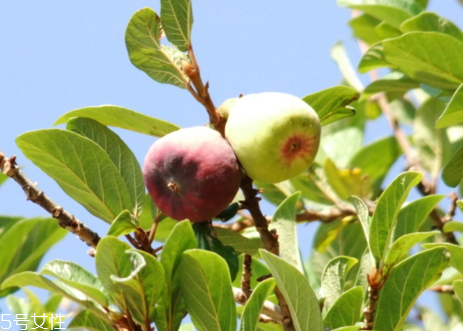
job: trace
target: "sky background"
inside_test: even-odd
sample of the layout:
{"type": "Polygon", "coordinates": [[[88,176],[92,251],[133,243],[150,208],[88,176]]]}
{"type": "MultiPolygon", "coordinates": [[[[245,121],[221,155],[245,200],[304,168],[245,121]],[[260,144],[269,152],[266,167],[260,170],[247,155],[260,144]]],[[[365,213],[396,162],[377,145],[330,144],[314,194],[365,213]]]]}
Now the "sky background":
{"type": "MultiPolygon", "coordinates": [[[[143,7],[150,7],[159,12],[159,1],[134,0],[117,2],[88,0],[74,1],[22,1],[2,0],[0,7],[0,150],[9,156],[17,155],[17,161],[27,176],[38,185],[47,195],[101,235],[107,233],[108,225],[93,216],[64,193],[55,182],[25,158],[15,143],[15,137],[27,131],[50,128],[56,119],[68,111],[82,107],[109,104],[121,106],[186,127],[204,125],[208,120],[206,112],[187,91],[173,86],[157,83],[130,64],[124,41],[125,28],[132,14],[143,7]]],[[[194,21],[192,40],[203,78],[210,82],[210,93],[217,107],[226,99],[243,94],[273,91],[289,93],[301,97],[338,84],[342,78],[337,66],[330,56],[331,47],[340,40],[344,43],[354,65],[358,63],[360,53],[347,23],[351,15],[349,10],[338,7],[334,1],[309,1],[305,0],[281,1],[267,0],[243,1],[193,1],[194,21]]],[[[41,208],[27,201],[20,187],[12,181],[7,181],[0,189],[0,215],[49,216],[41,208]]],[[[87,246],[70,234],[43,257],[45,262],[55,259],[71,260],[94,272],[94,260],[86,254],[87,246]]],[[[430,0],[429,9],[461,26],[463,21],[463,7],[455,0],[430,0]]],[[[140,163],[155,138],[123,130],[115,130],[134,152],[140,163]]],[[[369,125],[366,142],[391,133],[383,118],[369,125]]],[[[305,225],[300,228],[300,240],[303,256],[307,256],[314,227],[305,225]]],[[[1,313],[8,312],[3,298],[0,302],[1,313]]],[[[266,203],[263,210],[271,215],[274,209],[266,203]]],[[[362,82],[367,83],[366,77],[362,77],[362,82]]]]}

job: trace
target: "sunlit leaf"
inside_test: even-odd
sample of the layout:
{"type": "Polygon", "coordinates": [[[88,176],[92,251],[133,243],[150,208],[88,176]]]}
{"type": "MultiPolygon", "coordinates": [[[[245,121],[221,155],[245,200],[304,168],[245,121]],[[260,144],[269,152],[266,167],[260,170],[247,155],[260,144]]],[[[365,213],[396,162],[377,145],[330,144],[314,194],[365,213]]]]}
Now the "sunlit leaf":
{"type": "Polygon", "coordinates": [[[257,285],[257,287],[252,292],[251,296],[244,307],[241,317],[240,331],[255,331],[258,323],[260,314],[263,306],[266,299],[270,294],[273,290],[275,286],[275,279],[267,279],[257,285]]]}
{"type": "Polygon", "coordinates": [[[233,247],[237,251],[253,255],[257,253],[259,248],[263,248],[263,244],[261,240],[256,240],[250,239],[234,231],[227,229],[219,227],[215,227],[214,230],[219,240],[225,245],[233,247]]]}
{"type": "Polygon", "coordinates": [[[350,20],[349,24],[353,31],[355,37],[361,39],[367,43],[372,44],[377,42],[381,40],[375,33],[375,28],[381,21],[368,14],[364,13],[350,20]]]}
{"type": "Polygon", "coordinates": [[[334,329],[346,326],[350,326],[356,324],[360,319],[362,313],[362,309],[364,297],[363,289],[359,285],[349,290],[344,293],[339,297],[337,299],[327,313],[324,319],[324,325],[330,329],[334,329]]]}
{"type": "Polygon", "coordinates": [[[107,235],[112,236],[118,237],[120,236],[129,234],[137,230],[138,226],[138,220],[132,216],[127,209],[119,214],[111,225],[108,231],[107,235]]]}
{"type": "Polygon", "coordinates": [[[368,85],[362,93],[361,99],[365,99],[377,93],[385,92],[395,97],[401,97],[410,90],[420,87],[420,84],[404,74],[400,72],[394,71],[375,81],[368,85]]]}
{"type": "Polygon", "coordinates": [[[422,244],[425,249],[432,249],[437,247],[440,248],[445,248],[450,254],[450,264],[461,273],[463,274],[463,247],[448,243],[430,243],[426,244],[422,244]]]}
{"type": "Polygon", "coordinates": [[[358,65],[358,69],[360,73],[365,73],[371,70],[384,67],[395,67],[387,61],[384,54],[383,49],[383,45],[380,41],[370,47],[363,55],[358,65]]]}
{"type": "Polygon", "coordinates": [[[331,57],[336,61],[343,76],[347,83],[357,91],[363,91],[363,85],[357,75],[357,74],[352,65],[345,49],[342,43],[338,43],[331,49],[331,57]]]}
{"type": "Polygon", "coordinates": [[[423,12],[407,20],[401,24],[400,29],[402,32],[423,31],[432,31],[444,33],[454,37],[455,38],[463,41],[463,32],[454,24],[450,21],[432,12],[423,12]]]}
{"type": "Polygon", "coordinates": [[[112,331],[117,330],[112,327],[109,323],[96,316],[91,312],[87,310],[83,310],[77,314],[69,324],[67,328],[70,329],[76,328],[80,329],[84,328],[91,331],[112,331]]]}
{"type": "Polygon", "coordinates": [[[443,113],[438,119],[436,123],[436,128],[443,128],[452,125],[458,124],[463,122],[463,84],[461,84],[455,92],[450,101],[447,105],[443,113]]]}
{"type": "Polygon", "coordinates": [[[418,232],[405,234],[399,238],[394,241],[386,257],[384,262],[386,266],[391,266],[395,264],[403,258],[410,250],[414,246],[425,239],[431,236],[439,233],[439,231],[434,231],[432,232],[418,232]]]}
{"type": "Polygon", "coordinates": [[[191,30],[193,22],[192,8],[190,0],[161,0],[161,21],[162,27],[165,32],[168,39],[173,45],[177,46],[180,51],[187,51],[191,43],[191,30]]]}

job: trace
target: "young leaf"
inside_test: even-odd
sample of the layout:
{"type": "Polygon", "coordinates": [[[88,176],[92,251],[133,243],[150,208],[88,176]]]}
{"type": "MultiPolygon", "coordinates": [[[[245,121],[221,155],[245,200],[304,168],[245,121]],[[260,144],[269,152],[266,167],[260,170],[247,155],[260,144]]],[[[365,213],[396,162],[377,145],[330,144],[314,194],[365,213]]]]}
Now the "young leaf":
{"type": "Polygon", "coordinates": [[[250,239],[234,231],[225,228],[215,227],[214,231],[218,238],[222,243],[224,245],[233,247],[237,251],[248,254],[253,255],[257,253],[259,248],[263,248],[263,244],[261,240],[256,240],[250,239]]]}
{"type": "Polygon", "coordinates": [[[463,234],[463,223],[461,222],[453,221],[449,221],[444,224],[443,231],[446,232],[455,232],[453,231],[462,232],[463,234]]]}
{"type": "Polygon", "coordinates": [[[420,84],[414,80],[410,78],[401,72],[394,71],[377,80],[376,80],[367,86],[362,93],[361,100],[366,99],[371,96],[377,93],[385,92],[389,95],[392,95],[396,98],[401,97],[411,89],[419,88],[420,84]]]}
{"type": "Polygon", "coordinates": [[[326,328],[334,329],[346,326],[350,326],[355,324],[360,321],[361,316],[364,297],[364,293],[362,287],[357,286],[352,288],[344,293],[339,297],[337,299],[327,313],[324,319],[324,324],[326,328]]]}
{"type": "Polygon", "coordinates": [[[185,89],[188,79],[183,72],[181,68],[179,59],[187,60],[186,56],[177,49],[160,44],[160,37],[162,33],[161,21],[156,12],[149,8],[143,8],[135,13],[130,20],[126,30],[125,38],[126,44],[130,59],[134,66],[143,71],[153,79],[161,83],[171,84],[185,89]]]}
{"type": "Polygon", "coordinates": [[[400,30],[385,22],[382,22],[376,26],[375,29],[376,35],[378,35],[381,39],[385,39],[394,38],[399,36],[402,34],[400,30]]]}
{"type": "Polygon", "coordinates": [[[230,276],[227,265],[221,257],[214,253],[202,250],[188,250],[183,255],[180,265],[180,279],[181,289],[186,302],[187,311],[190,313],[193,323],[199,331],[236,331],[236,317],[235,304],[231,286],[230,276]]]}
{"type": "Polygon", "coordinates": [[[357,212],[358,217],[362,226],[367,242],[368,242],[370,231],[370,226],[369,209],[368,207],[363,200],[356,196],[352,196],[348,199],[350,203],[351,202],[357,212]]]}
{"type": "Polygon", "coordinates": [[[68,195],[81,204],[92,214],[110,224],[118,214],[124,210],[133,210],[133,205],[130,198],[129,192],[119,171],[104,150],[94,142],[75,133],[58,129],[48,129],[24,133],[15,140],[25,156],[57,182],[68,195]]]}
{"type": "Polygon", "coordinates": [[[64,283],[80,291],[88,297],[93,299],[104,307],[108,307],[109,303],[108,298],[102,285],[99,279],[82,267],[72,262],[58,260],[54,260],[45,264],[39,274],[52,276],[58,279],[64,283]]]}
{"type": "Polygon", "coordinates": [[[108,322],[94,315],[91,311],[87,310],[81,310],[74,318],[69,324],[67,328],[70,329],[76,328],[80,329],[84,329],[92,331],[115,331],[116,329],[111,326],[108,322]]]}
{"type": "Polygon", "coordinates": [[[402,236],[394,241],[385,259],[384,264],[387,266],[391,266],[395,264],[399,261],[408,253],[411,248],[420,242],[427,238],[431,236],[439,233],[439,231],[434,231],[430,232],[421,232],[409,233],[402,236]]]}
{"type": "MultiPolygon", "coordinates": [[[[43,256],[49,249],[66,235],[67,231],[59,227],[55,219],[48,218],[46,219],[29,219],[18,221],[13,224],[9,221],[6,227],[7,231],[1,236],[0,245],[0,279],[0,284],[9,277],[17,273],[24,271],[34,271],[38,266],[43,256]]],[[[17,290],[12,288],[0,292],[0,298],[17,290]]],[[[4,219],[0,217],[0,222],[4,219]]]]}
{"type": "Polygon", "coordinates": [[[431,243],[429,244],[425,244],[424,243],[423,248],[427,249],[431,249],[436,247],[445,248],[450,254],[450,264],[457,270],[461,273],[463,273],[463,247],[448,243],[431,243]]]}
{"type": "Polygon", "coordinates": [[[455,90],[463,81],[463,63],[454,60],[457,56],[463,52],[463,42],[456,39],[446,34],[435,32],[410,32],[400,37],[382,41],[384,55],[386,60],[397,67],[409,77],[422,83],[441,89],[455,90]]]}
{"type": "Polygon", "coordinates": [[[411,188],[419,183],[422,177],[421,173],[415,172],[407,172],[400,175],[388,186],[379,199],[370,226],[370,232],[369,241],[372,253],[377,263],[383,260],[386,252],[389,248],[394,227],[396,223],[396,219],[401,207],[408,195],[411,188]]]}
{"type": "Polygon", "coordinates": [[[346,51],[342,43],[338,43],[331,49],[331,57],[336,61],[343,76],[347,83],[357,91],[363,91],[363,85],[358,77],[356,72],[353,67],[350,61],[346,51]]]}
{"type": "Polygon", "coordinates": [[[463,179],[463,145],[452,157],[448,163],[445,166],[442,173],[442,177],[444,181],[447,185],[451,187],[455,187],[459,185],[461,180],[463,179]]]}
{"type": "Polygon", "coordinates": [[[355,115],[355,110],[347,105],[359,98],[358,92],[350,86],[335,86],[303,97],[302,100],[311,106],[317,113],[323,126],[347,116],[351,116],[355,115]]]}
{"type": "Polygon", "coordinates": [[[327,265],[322,275],[321,282],[321,292],[323,297],[325,298],[324,303],[324,311],[329,311],[338,298],[341,296],[344,291],[344,285],[348,274],[352,267],[357,264],[358,260],[354,258],[346,256],[338,256],[330,261],[327,265]]]}
{"type": "Polygon", "coordinates": [[[436,128],[443,128],[452,125],[458,124],[463,122],[463,84],[461,84],[455,92],[450,100],[441,116],[439,117],[436,123],[436,128]]]}
{"type": "Polygon", "coordinates": [[[350,20],[349,23],[355,37],[362,40],[368,44],[373,44],[381,40],[375,33],[375,28],[381,21],[377,19],[370,15],[364,13],[350,20]]]}
{"type": "Polygon", "coordinates": [[[380,293],[380,296],[376,306],[375,320],[373,330],[392,331],[400,330],[412,307],[420,294],[440,277],[440,273],[444,270],[448,263],[447,252],[445,248],[434,248],[417,254],[403,261],[393,268],[385,284],[380,293]]]}
{"type": "Polygon", "coordinates": [[[275,286],[275,280],[270,278],[263,281],[254,289],[249,299],[244,307],[241,317],[240,331],[255,331],[258,323],[262,308],[266,299],[271,293],[275,286]]]}
{"type": "Polygon", "coordinates": [[[333,190],[341,199],[346,200],[352,195],[368,198],[371,194],[371,184],[368,177],[362,176],[361,169],[357,168],[351,169],[338,169],[332,160],[327,157],[324,164],[324,168],[328,182],[333,190]]]}
{"type": "Polygon", "coordinates": [[[385,21],[398,29],[402,22],[411,17],[420,13],[424,9],[413,1],[393,0],[383,1],[385,0],[337,0],[338,5],[360,10],[380,20],[385,21]]]}
{"type": "Polygon", "coordinates": [[[66,129],[79,134],[90,139],[98,144],[108,155],[122,176],[127,187],[131,198],[132,203],[135,207],[135,210],[131,211],[135,216],[139,215],[145,196],[145,185],[140,165],[133,153],[119,136],[105,126],[94,120],[86,118],[75,118],[68,121],[66,129]]]}
{"type": "Polygon", "coordinates": [[[397,240],[401,236],[419,231],[423,223],[428,215],[445,196],[443,195],[432,195],[424,197],[415,200],[403,207],[400,211],[397,217],[396,227],[395,225],[393,240],[397,240]]]}
{"type": "Polygon", "coordinates": [[[296,267],[299,271],[303,272],[302,262],[300,256],[296,227],[296,221],[295,208],[300,196],[300,192],[296,192],[281,203],[275,212],[271,227],[276,229],[279,237],[280,247],[280,256],[286,261],[296,267]]]}
{"type": "Polygon", "coordinates": [[[369,71],[377,68],[388,67],[395,67],[386,60],[384,54],[383,50],[383,46],[381,42],[378,42],[370,47],[363,55],[359,63],[358,67],[359,73],[365,73],[369,71]]]}
{"type": "Polygon", "coordinates": [[[161,22],[163,30],[164,30],[169,41],[181,51],[186,52],[191,44],[191,32],[193,21],[192,6],[190,0],[161,0],[161,22]]]}
{"type": "Polygon", "coordinates": [[[287,303],[291,313],[293,323],[296,331],[320,331],[324,330],[322,319],[317,298],[308,281],[305,276],[292,265],[278,257],[264,250],[260,250],[261,255],[271,272],[276,282],[279,289],[282,293],[287,303]]]}
{"type": "Polygon", "coordinates": [[[108,105],[103,106],[89,107],[73,110],[59,117],[53,125],[57,125],[65,123],[73,117],[81,117],[95,120],[104,125],[109,126],[116,127],[156,137],[160,137],[177,130],[181,128],[171,123],[145,115],[123,107],[108,105]]]}
{"type": "Polygon", "coordinates": [[[454,37],[455,38],[463,41],[463,33],[457,26],[447,19],[443,18],[432,12],[423,12],[418,15],[411,18],[403,22],[400,27],[400,30],[405,33],[415,31],[432,31],[444,33],[454,37]]]}
{"type": "Polygon", "coordinates": [[[107,235],[117,237],[129,234],[137,230],[138,226],[138,220],[130,214],[130,213],[127,209],[119,214],[111,225],[108,231],[107,235]]]}

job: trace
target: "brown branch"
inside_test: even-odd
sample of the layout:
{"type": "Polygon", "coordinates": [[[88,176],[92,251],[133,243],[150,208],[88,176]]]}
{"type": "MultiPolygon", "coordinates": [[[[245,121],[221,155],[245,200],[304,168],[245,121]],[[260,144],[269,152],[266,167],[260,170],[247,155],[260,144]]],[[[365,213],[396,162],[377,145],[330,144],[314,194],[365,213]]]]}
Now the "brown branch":
{"type": "Polygon", "coordinates": [[[455,293],[453,286],[449,285],[441,285],[439,286],[434,286],[430,288],[429,289],[429,290],[434,291],[440,293],[456,294],[455,293]]]}
{"type": "Polygon", "coordinates": [[[251,255],[247,254],[243,254],[243,269],[241,283],[241,289],[248,300],[252,292],[251,286],[252,266],[252,259],[251,255]]]}
{"type": "Polygon", "coordinates": [[[369,284],[368,291],[368,306],[363,309],[365,326],[361,330],[372,330],[374,323],[374,315],[376,304],[379,298],[379,292],[384,285],[387,279],[388,275],[383,276],[381,271],[378,272],[375,267],[371,274],[367,274],[367,279],[369,284]]]}
{"type": "Polygon", "coordinates": [[[58,220],[58,225],[76,235],[89,246],[96,248],[100,238],[98,234],[90,229],[62,207],[58,205],[47,196],[29,179],[24,175],[15,162],[16,157],[7,158],[1,151],[0,154],[0,171],[10,177],[19,184],[24,191],[28,199],[40,206],[58,220]]]}

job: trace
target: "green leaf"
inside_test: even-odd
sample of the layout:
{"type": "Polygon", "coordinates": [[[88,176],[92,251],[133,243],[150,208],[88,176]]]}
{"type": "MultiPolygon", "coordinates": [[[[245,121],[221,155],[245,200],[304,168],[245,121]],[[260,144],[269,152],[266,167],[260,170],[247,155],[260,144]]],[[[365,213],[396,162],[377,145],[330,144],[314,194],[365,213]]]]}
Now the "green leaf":
{"type": "Polygon", "coordinates": [[[11,227],[12,227],[18,222],[22,220],[22,218],[20,217],[0,216],[0,238],[1,240],[2,236],[6,234],[11,227]]]}
{"type": "Polygon", "coordinates": [[[187,323],[189,324],[184,324],[180,326],[179,331],[194,331],[194,325],[191,323],[187,323]]]}
{"type": "Polygon", "coordinates": [[[400,330],[412,307],[420,294],[440,277],[440,273],[444,270],[448,263],[447,251],[443,248],[437,248],[421,252],[403,261],[393,268],[385,284],[380,293],[380,296],[376,306],[375,321],[373,328],[375,330],[389,331],[400,330]]]}
{"type": "Polygon", "coordinates": [[[64,191],[72,198],[81,204],[92,214],[110,224],[118,214],[124,210],[134,210],[128,190],[121,175],[116,167],[104,150],[94,142],[75,133],[68,131],[56,129],[48,129],[24,133],[15,140],[25,156],[57,182],[64,191]]]}
{"type": "Polygon", "coordinates": [[[370,224],[369,209],[368,207],[362,199],[356,196],[352,196],[348,199],[354,207],[357,212],[357,214],[363,229],[367,243],[368,243],[369,236],[370,232],[370,224]]]}
{"type": "Polygon", "coordinates": [[[422,177],[421,173],[415,172],[407,172],[398,176],[386,189],[380,197],[375,210],[370,226],[370,232],[369,241],[372,254],[375,259],[377,264],[384,259],[386,252],[389,248],[397,216],[401,207],[408,195],[411,188],[419,183],[422,177]]]}
{"type": "Polygon", "coordinates": [[[463,53],[463,43],[448,35],[436,32],[410,32],[400,37],[382,41],[384,55],[386,60],[393,65],[397,67],[408,76],[417,81],[437,88],[453,90],[457,88],[463,81],[463,65],[458,56],[463,53]]]}
{"type": "Polygon", "coordinates": [[[257,254],[259,248],[263,248],[263,244],[261,240],[256,240],[250,239],[234,231],[227,229],[219,227],[215,227],[214,230],[218,238],[224,245],[233,247],[237,251],[251,255],[257,254]]]}
{"type": "Polygon", "coordinates": [[[337,63],[342,74],[347,83],[357,91],[363,91],[363,85],[358,77],[356,72],[353,67],[350,61],[346,51],[342,43],[338,42],[331,50],[331,56],[335,61],[337,63]]]}
{"type": "Polygon", "coordinates": [[[300,197],[300,192],[296,192],[282,202],[275,212],[271,226],[272,228],[276,229],[279,238],[280,248],[280,256],[286,261],[296,267],[299,271],[303,272],[302,262],[300,256],[297,234],[296,223],[296,217],[295,213],[296,205],[300,197]]]}
{"type": "Polygon", "coordinates": [[[53,313],[57,311],[61,303],[63,298],[61,295],[57,294],[51,294],[46,302],[45,301],[44,307],[47,312],[51,312],[53,313]]]}
{"type": "MultiPolygon", "coordinates": [[[[0,279],[0,283],[12,275],[25,271],[32,271],[36,270],[42,258],[47,251],[67,234],[67,231],[59,227],[55,219],[48,218],[46,219],[29,219],[17,221],[12,224],[13,219],[7,219],[8,223],[6,227],[8,227],[7,231],[1,235],[0,246],[0,279]]],[[[9,289],[5,291],[0,291],[0,298],[15,291],[17,289],[9,289]]]]}
{"type": "Polygon", "coordinates": [[[324,168],[328,182],[333,190],[341,199],[346,200],[352,195],[356,195],[362,197],[369,198],[371,194],[371,184],[369,178],[362,175],[361,171],[359,168],[339,170],[330,158],[326,158],[325,161],[324,168]]]}
{"type": "MultiPolygon", "coordinates": [[[[161,83],[171,84],[185,89],[188,79],[183,72],[181,68],[181,60],[188,61],[187,57],[177,49],[160,44],[160,37],[162,33],[161,21],[156,12],[149,8],[143,8],[135,13],[131,18],[127,27],[125,36],[125,40],[130,59],[134,66],[143,71],[153,79],[161,83]]],[[[169,33],[173,33],[171,28],[169,33]]]]}
{"type": "Polygon", "coordinates": [[[375,81],[368,85],[362,93],[361,100],[365,99],[377,93],[385,92],[396,97],[400,97],[412,89],[419,88],[420,84],[407,76],[403,73],[394,71],[375,81]]]}
{"type": "Polygon", "coordinates": [[[415,200],[403,207],[400,211],[397,217],[396,225],[394,231],[394,235],[393,239],[394,241],[406,234],[410,234],[419,231],[426,218],[430,213],[445,196],[443,195],[430,195],[415,200]]]}
{"type": "Polygon", "coordinates": [[[455,187],[459,185],[461,180],[463,179],[463,145],[452,157],[448,163],[445,166],[442,173],[442,177],[444,181],[447,185],[451,187],[455,187]]]}
{"type": "Polygon", "coordinates": [[[382,39],[394,38],[399,36],[403,33],[397,28],[385,22],[381,22],[381,23],[377,25],[375,29],[376,35],[380,37],[382,39]]]}
{"type": "Polygon", "coordinates": [[[362,310],[364,295],[362,287],[357,286],[342,294],[334,303],[327,313],[324,319],[324,325],[330,329],[334,329],[346,326],[351,326],[355,324],[360,321],[362,310]]]}
{"type": "Polygon", "coordinates": [[[324,330],[323,323],[317,298],[308,281],[304,275],[292,265],[278,257],[264,250],[260,250],[261,255],[271,272],[288,305],[292,318],[293,323],[296,331],[320,331],[324,330]]]}
{"type": "Polygon", "coordinates": [[[277,206],[281,204],[286,198],[295,192],[295,188],[292,186],[290,181],[285,181],[278,183],[273,184],[269,183],[265,183],[257,181],[254,181],[255,186],[262,191],[261,195],[271,203],[277,206]]]}
{"type": "Polygon", "coordinates": [[[354,155],[349,162],[349,167],[354,168],[352,167],[360,168],[363,174],[367,174],[369,176],[375,191],[378,191],[384,179],[388,173],[391,167],[402,153],[402,152],[395,137],[386,137],[375,141],[365,146],[354,155]]]}
{"type": "Polygon", "coordinates": [[[400,237],[394,241],[385,259],[384,264],[387,266],[392,266],[402,259],[410,250],[414,246],[425,239],[440,233],[439,231],[433,231],[431,232],[418,232],[405,234],[400,237]]]}
{"type": "Polygon", "coordinates": [[[329,311],[338,298],[341,296],[344,291],[344,285],[348,274],[354,265],[358,263],[358,260],[354,258],[346,256],[338,256],[330,261],[326,266],[324,271],[322,275],[321,284],[321,292],[324,298],[324,310],[325,312],[329,311]]]}
{"type": "Polygon", "coordinates": [[[184,253],[181,261],[180,268],[181,275],[180,279],[181,289],[186,302],[187,309],[196,328],[200,331],[236,331],[236,315],[234,298],[231,287],[230,276],[227,265],[223,259],[216,254],[208,251],[200,250],[189,250],[184,253]]]}
{"type": "Polygon", "coordinates": [[[9,177],[1,172],[0,173],[0,185],[4,183],[8,178],[9,177]]]}
{"type": "Polygon", "coordinates": [[[439,117],[436,123],[436,128],[443,128],[452,125],[458,124],[463,122],[463,84],[461,84],[455,92],[450,100],[441,116],[439,117]]]}
{"type": "Polygon", "coordinates": [[[388,67],[394,67],[387,60],[386,62],[385,56],[383,50],[383,45],[380,41],[370,47],[363,55],[358,65],[358,69],[360,73],[365,73],[369,71],[377,68],[388,67]]]}
{"type": "Polygon", "coordinates": [[[253,291],[249,299],[244,307],[241,317],[240,331],[255,331],[258,323],[262,308],[266,299],[271,293],[275,287],[275,283],[274,279],[267,279],[258,284],[258,285],[253,291]]]}
{"type": "MultiPolygon", "coordinates": [[[[169,330],[178,328],[182,319],[183,319],[186,308],[182,293],[180,291],[180,279],[174,278],[174,274],[180,274],[177,270],[180,264],[183,253],[187,250],[192,249],[197,247],[196,238],[189,221],[185,220],[177,223],[167,239],[161,255],[161,263],[164,269],[166,283],[165,292],[162,294],[163,300],[159,310],[163,310],[165,317],[165,323],[167,323],[169,330]]],[[[158,319],[155,323],[158,324],[158,319]]]]}
{"type": "Polygon", "coordinates": [[[390,0],[386,1],[382,0],[337,0],[338,5],[360,10],[382,21],[385,21],[397,29],[402,22],[411,17],[420,13],[424,9],[412,0],[390,0]]]}
{"type": "Polygon", "coordinates": [[[430,243],[426,244],[423,244],[423,248],[428,249],[432,249],[437,247],[440,248],[445,248],[449,253],[450,251],[450,264],[457,270],[461,273],[463,273],[463,247],[448,243],[430,243]]]}
{"type": "Polygon", "coordinates": [[[138,220],[130,214],[129,210],[125,210],[118,215],[111,225],[108,231],[107,235],[117,237],[129,234],[137,230],[138,226],[138,220]]]}
{"type": "Polygon", "coordinates": [[[459,300],[462,306],[463,306],[463,280],[457,280],[453,282],[453,286],[454,288],[455,294],[459,300]]]}
{"type": "Polygon", "coordinates": [[[443,229],[444,232],[452,232],[456,231],[461,232],[463,233],[463,223],[461,222],[453,221],[449,221],[444,224],[443,229]]]}
{"type": "Polygon", "coordinates": [[[331,330],[333,331],[356,331],[360,330],[360,326],[345,326],[347,327],[342,327],[331,330]]]}
{"type": "Polygon", "coordinates": [[[349,24],[353,31],[355,37],[362,40],[368,44],[373,44],[381,40],[376,34],[375,28],[381,21],[377,19],[370,15],[364,13],[350,20],[349,24]]]}
{"type": "Polygon", "coordinates": [[[73,117],[81,117],[95,120],[104,125],[109,126],[116,127],[156,137],[162,137],[181,128],[171,123],[145,115],[123,107],[108,105],[103,106],[87,107],[73,110],[59,117],[53,125],[57,125],[65,123],[73,117]]]}
{"type": "MultiPolygon", "coordinates": [[[[299,175],[294,177],[287,182],[292,184],[296,190],[301,192],[303,198],[307,199],[313,202],[312,205],[317,204],[321,205],[326,206],[332,205],[332,201],[326,194],[324,187],[321,183],[320,175],[323,175],[324,173],[323,169],[317,164],[313,163],[309,169],[308,173],[303,173],[299,175]]],[[[276,205],[278,205],[285,199],[283,199],[276,205]]],[[[324,184],[327,186],[329,184],[324,184]]]]}
{"type": "Polygon", "coordinates": [[[108,298],[102,285],[99,279],[82,267],[72,262],[58,260],[54,260],[45,264],[39,274],[53,276],[71,287],[80,291],[88,297],[93,299],[104,307],[108,307],[108,298]]]}
{"type": "Polygon", "coordinates": [[[135,207],[135,210],[131,211],[135,216],[139,215],[145,196],[145,185],[140,165],[133,153],[119,136],[105,126],[94,120],[85,118],[74,118],[68,121],[66,129],[79,134],[90,139],[98,144],[108,155],[120,173],[128,189],[132,203],[135,207]]]}
{"type": "Polygon", "coordinates": [[[408,32],[419,31],[431,31],[438,32],[450,35],[459,40],[463,41],[463,33],[455,24],[448,20],[439,16],[432,12],[423,12],[407,20],[401,24],[400,29],[404,33],[408,32]]]}
{"type": "Polygon", "coordinates": [[[193,21],[192,8],[190,0],[161,0],[161,20],[162,28],[165,32],[167,37],[170,42],[183,52],[187,51],[189,46],[191,45],[191,32],[193,21]]]}
{"type": "Polygon", "coordinates": [[[317,113],[323,126],[342,118],[355,115],[355,110],[347,105],[359,98],[358,92],[350,86],[335,86],[330,88],[314,93],[308,95],[302,98],[302,100],[311,106],[317,113]]]}
{"type": "Polygon", "coordinates": [[[69,324],[67,328],[70,329],[76,328],[81,329],[83,328],[87,330],[94,331],[112,331],[117,330],[111,326],[109,323],[96,316],[91,312],[87,310],[81,310],[74,318],[69,324]]]}

